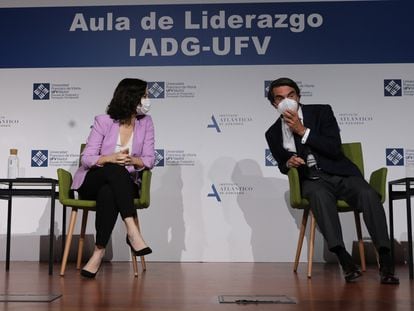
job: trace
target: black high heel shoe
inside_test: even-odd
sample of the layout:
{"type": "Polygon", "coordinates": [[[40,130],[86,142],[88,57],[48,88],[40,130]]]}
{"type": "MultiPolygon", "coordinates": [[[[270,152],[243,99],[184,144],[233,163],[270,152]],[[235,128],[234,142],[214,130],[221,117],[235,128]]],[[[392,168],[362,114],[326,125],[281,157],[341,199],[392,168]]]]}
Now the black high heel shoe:
{"type": "Polygon", "coordinates": [[[88,278],[90,279],[95,278],[95,277],[99,271],[101,267],[102,263],[102,260],[96,272],[94,273],[91,272],[87,270],[83,269],[82,269],[80,273],[83,277],[88,278]]]}
{"type": "Polygon", "coordinates": [[[129,246],[131,250],[134,254],[136,256],[144,256],[152,253],[152,249],[150,247],[146,247],[144,248],[139,250],[135,250],[131,244],[128,238],[128,236],[126,236],[126,242],[129,246]]]}

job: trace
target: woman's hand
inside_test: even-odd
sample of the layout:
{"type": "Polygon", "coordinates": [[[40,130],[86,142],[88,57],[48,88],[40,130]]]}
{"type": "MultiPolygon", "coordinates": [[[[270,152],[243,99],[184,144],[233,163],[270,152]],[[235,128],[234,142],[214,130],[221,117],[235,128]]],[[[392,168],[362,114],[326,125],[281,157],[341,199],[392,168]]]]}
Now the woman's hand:
{"type": "Polygon", "coordinates": [[[124,166],[129,164],[131,160],[131,158],[129,155],[129,151],[127,150],[122,150],[124,151],[117,152],[109,155],[103,156],[100,157],[97,163],[99,165],[103,165],[107,163],[112,163],[124,166]]]}
{"type": "Polygon", "coordinates": [[[130,157],[128,153],[128,150],[124,151],[121,151],[114,154],[114,162],[111,163],[115,163],[124,166],[128,165],[128,164],[130,161],[130,157]]]}
{"type": "Polygon", "coordinates": [[[128,165],[132,165],[136,168],[139,169],[144,167],[145,166],[141,158],[139,157],[134,157],[130,156],[128,162],[127,166],[128,165]]]}

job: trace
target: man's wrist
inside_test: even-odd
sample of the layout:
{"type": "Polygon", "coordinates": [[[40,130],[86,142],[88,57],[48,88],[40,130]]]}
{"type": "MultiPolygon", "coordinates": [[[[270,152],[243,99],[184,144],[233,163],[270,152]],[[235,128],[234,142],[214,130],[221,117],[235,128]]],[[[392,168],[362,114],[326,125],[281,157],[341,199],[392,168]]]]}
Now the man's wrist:
{"type": "Polygon", "coordinates": [[[302,138],[305,134],[307,130],[306,126],[305,128],[304,126],[303,128],[299,134],[302,138]]]}

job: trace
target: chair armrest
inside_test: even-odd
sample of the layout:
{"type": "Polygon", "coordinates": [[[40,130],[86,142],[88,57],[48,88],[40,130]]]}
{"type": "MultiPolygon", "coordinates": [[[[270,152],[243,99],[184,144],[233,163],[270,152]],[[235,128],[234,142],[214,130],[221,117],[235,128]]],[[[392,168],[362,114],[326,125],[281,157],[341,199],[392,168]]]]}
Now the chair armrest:
{"type": "Polygon", "coordinates": [[[384,203],[386,196],[386,184],[387,172],[387,168],[383,167],[379,169],[372,172],[370,176],[369,183],[375,191],[379,194],[381,198],[381,202],[384,203]]]}
{"type": "Polygon", "coordinates": [[[290,168],[288,172],[289,185],[290,193],[290,203],[293,208],[297,208],[301,207],[302,203],[301,193],[300,182],[298,171],[296,168],[290,168]]]}
{"type": "Polygon", "coordinates": [[[152,174],[151,170],[147,169],[142,170],[141,182],[140,197],[138,201],[139,203],[139,208],[145,208],[149,207],[150,203],[150,194],[151,180],[152,174]]]}
{"type": "Polygon", "coordinates": [[[74,198],[73,190],[71,190],[72,178],[72,176],[70,172],[64,169],[58,167],[57,171],[58,181],[59,195],[59,199],[60,203],[64,205],[65,200],[72,199],[74,198]]]}

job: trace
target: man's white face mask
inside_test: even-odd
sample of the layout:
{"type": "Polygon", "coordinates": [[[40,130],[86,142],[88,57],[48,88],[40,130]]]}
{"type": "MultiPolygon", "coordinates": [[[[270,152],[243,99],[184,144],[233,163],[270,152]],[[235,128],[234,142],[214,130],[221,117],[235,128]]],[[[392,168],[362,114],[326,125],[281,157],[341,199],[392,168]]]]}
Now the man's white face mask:
{"type": "Polygon", "coordinates": [[[149,112],[151,107],[151,103],[149,99],[147,98],[141,98],[141,106],[140,104],[137,108],[137,113],[140,115],[145,115],[149,112]]]}
{"type": "Polygon", "coordinates": [[[285,98],[279,103],[277,107],[277,111],[282,115],[287,109],[294,111],[297,111],[298,107],[298,103],[294,100],[289,98],[285,98]]]}

